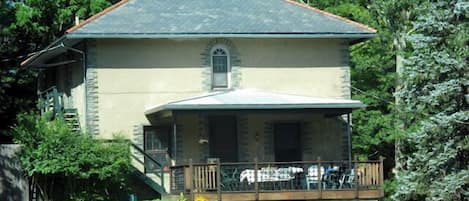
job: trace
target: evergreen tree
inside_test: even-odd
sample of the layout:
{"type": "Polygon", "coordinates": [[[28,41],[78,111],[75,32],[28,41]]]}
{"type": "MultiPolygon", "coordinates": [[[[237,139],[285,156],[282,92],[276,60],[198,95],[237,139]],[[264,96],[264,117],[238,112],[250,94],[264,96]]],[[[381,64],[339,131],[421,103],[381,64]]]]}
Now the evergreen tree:
{"type": "Polygon", "coordinates": [[[402,89],[398,94],[401,117],[406,127],[406,136],[402,145],[402,154],[400,160],[404,162],[402,169],[397,176],[398,188],[393,196],[394,200],[467,200],[469,196],[469,137],[469,106],[464,94],[468,93],[469,81],[469,73],[467,62],[469,51],[468,46],[469,29],[468,25],[469,3],[459,0],[438,0],[425,5],[421,8],[426,14],[421,16],[415,23],[416,32],[409,36],[408,40],[414,50],[405,61],[404,74],[402,81],[402,89]]]}

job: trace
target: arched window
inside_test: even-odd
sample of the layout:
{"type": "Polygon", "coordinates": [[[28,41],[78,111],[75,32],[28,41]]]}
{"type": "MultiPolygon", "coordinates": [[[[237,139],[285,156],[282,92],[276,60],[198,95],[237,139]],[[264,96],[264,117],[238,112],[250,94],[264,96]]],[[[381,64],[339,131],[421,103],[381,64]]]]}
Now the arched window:
{"type": "Polygon", "coordinates": [[[229,54],[228,49],[221,45],[217,45],[212,48],[211,53],[212,75],[212,88],[229,88],[229,80],[231,68],[230,65],[229,54]]]}

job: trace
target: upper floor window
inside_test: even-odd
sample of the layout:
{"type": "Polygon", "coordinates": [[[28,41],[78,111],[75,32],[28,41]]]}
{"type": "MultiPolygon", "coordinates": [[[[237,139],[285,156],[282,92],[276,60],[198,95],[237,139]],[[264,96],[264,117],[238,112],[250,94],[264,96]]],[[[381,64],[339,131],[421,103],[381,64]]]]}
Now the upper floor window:
{"type": "Polygon", "coordinates": [[[229,54],[228,50],[224,47],[220,45],[217,45],[212,48],[211,53],[212,75],[212,88],[229,88],[230,80],[229,81],[231,68],[230,65],[229,54]]]}

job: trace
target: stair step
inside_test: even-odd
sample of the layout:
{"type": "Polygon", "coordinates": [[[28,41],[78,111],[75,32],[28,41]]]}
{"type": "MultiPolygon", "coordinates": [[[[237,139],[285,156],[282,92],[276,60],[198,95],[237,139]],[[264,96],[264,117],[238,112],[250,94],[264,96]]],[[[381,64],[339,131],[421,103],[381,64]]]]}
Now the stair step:
{"type": "Polygon", "coordinates": [[[81,128],[79,119],[78,118],[78,113],[77,109],[73,108],[67,108],[63,109],[63,114],[62,114],[64,119],[70,127],[72,131],[80,131],[81,128]]]}

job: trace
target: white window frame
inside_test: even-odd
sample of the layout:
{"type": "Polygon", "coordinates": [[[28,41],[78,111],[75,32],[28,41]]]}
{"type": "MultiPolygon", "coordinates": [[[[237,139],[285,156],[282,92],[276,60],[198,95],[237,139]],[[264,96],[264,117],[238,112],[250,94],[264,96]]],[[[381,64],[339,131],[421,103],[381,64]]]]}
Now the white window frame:
{"type": "Polygon", "coordinates": [[[230,58],[231,58],[230,52],[227,46],[223,44],[217,44],[213,46],[210,51],[210,58],[211,78],[211,85],[212,89],[216,90],[217,89],[229,89],[231,86],[231,70],[232,70],[230,58]],[[217,49],[221,49],[226,53],[227,61],[227,85],[225,86],[215,86],[214,79],[214,73],[213,58],[214,54],[212,53],[217,49]]]}

